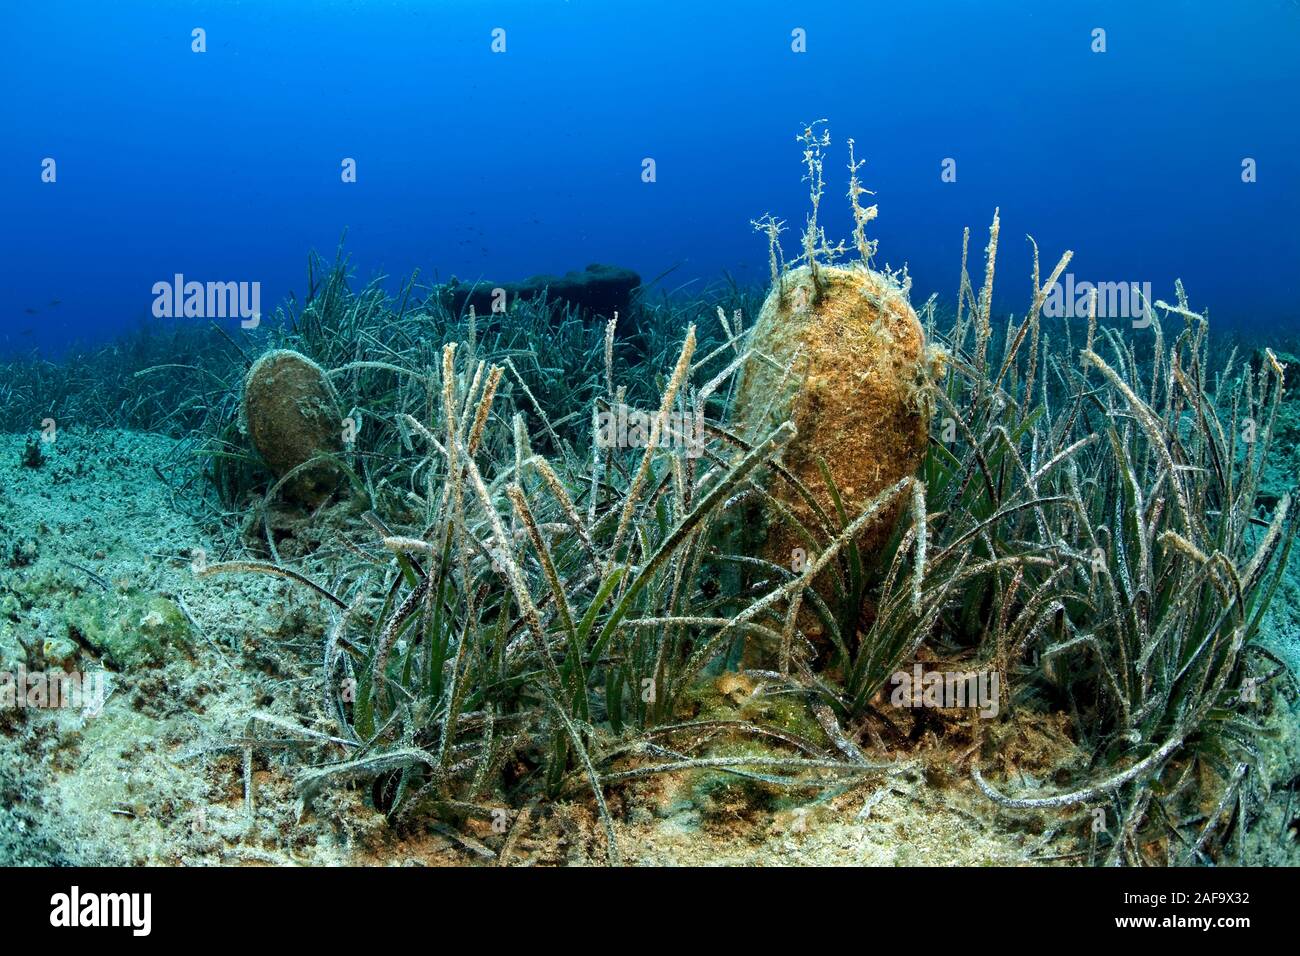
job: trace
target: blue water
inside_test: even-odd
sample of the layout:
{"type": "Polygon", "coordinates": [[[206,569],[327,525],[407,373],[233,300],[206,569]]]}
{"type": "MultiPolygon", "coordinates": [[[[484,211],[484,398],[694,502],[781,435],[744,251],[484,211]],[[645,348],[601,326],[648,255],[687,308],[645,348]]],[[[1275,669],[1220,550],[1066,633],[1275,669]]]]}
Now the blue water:
{"type": "Polygon", "coordinates": [[[844,139],[854,137],[882,214],[874,226],[882,261],[911,267],[916,302],[934,292],[953,300],[963,225],[980,251],[994,206],[1001,206],[1003,231],[996,305],[1004,313],[1027,306],[1030,233],[1050,260],[1071,247],[1079,280],[1150,282],[1157,297],[1171,298],[1175,276],[1216,320],[1280,331],[1300,329],[1296,275],[1300,254],[1300,6],[1290,0],[1151,0],[1107,3],[909,0],[808,3],[592,0],[505,2],[278,0],[195,2],[6,1],[0,11],[0,353],[106,340],[151,312],[153,284],[181,272],[188,280],[261,282],[264,312],[291,290],[304,294],[308,249],[332,253],[344,229],[358,274],[504,280],[610,262],[692,292],[730,273],[743,283],[766,279],[766,243],[748,223],[768,211],[788,221],[791,254],[808,205],[794,134],[808,121],[827,118],[833,137],[823,218],[832,237],[848,237],[844,139]],[[344,157],[357,160],[357,183],[340,181],[344,157]],[[206,29],[207,53],[191,52],[193,28],[206,29]],[[506,29],[506,53],[492,53],[492,29],[506,29]],[[1242,160],[1255,159],[1258,182],[1242,183],[1242,160]],[[943,159],[956,159],[957,182],[941,182],[943,159]],[[642,183],[642,159],[655,159],[657,182],[642,183]],[[41,182],[44,158],[57,161],[57,182],[41,182]],[[806,30],[807,53],[791,51],[793,29],[806,30]],[[1106,30],[1106,53],[1091,52],[1096,27],[1106,30]]]}

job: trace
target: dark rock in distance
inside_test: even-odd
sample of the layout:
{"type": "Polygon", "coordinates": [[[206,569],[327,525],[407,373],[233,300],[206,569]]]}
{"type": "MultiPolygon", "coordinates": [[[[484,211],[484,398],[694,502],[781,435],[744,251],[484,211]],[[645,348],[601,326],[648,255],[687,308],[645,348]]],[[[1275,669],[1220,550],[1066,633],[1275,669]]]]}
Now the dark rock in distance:
{"type": "Polygon", "coordinates": [[[612,318],[615,311],[625,317],[630,307],[632,292],[641,285],[641,277],[631,270],[603,264],[591,264],[582,272],[568,272],[563,276],[537,275],[519,282],[499,283],[484,280],[473,283],[464,283],[454,278],[442,290],[445,304],[454,312],[467,311],[471,304],[479,316],[487,316],[493,311],[495,290],[504,289],[507,306],[519,300],[528,301],[547,295],[549,301],[564,303],[592,317],[612,318]]]}

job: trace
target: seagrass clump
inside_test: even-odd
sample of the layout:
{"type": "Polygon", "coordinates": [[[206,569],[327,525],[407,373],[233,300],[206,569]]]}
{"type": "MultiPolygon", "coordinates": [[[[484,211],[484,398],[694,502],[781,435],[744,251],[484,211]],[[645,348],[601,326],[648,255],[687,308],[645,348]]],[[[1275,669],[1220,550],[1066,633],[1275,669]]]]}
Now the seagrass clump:
{"type": "MultiPolygon", "coordinates": [[[[785,606],[816,574],[780,573],[761,591],[739,595],[719,590],[711,530],[797,431],[783,422],[752,444],[731,434],[707,409],[749,355],[723,322],[724,336],[702,356],[695,327],[688,328],[642,436],[608,433],[608,417],[632,389],[618,382],[612,326],[605,331],[601,390],[588,407],[589,435],[553,422],[512,368],[515,358],[453,341],[444,345],[437,366],[392,365],[428,387],[411,391],[386,427],[401,431],[409,449],[369,494],[376,506],[364,516],[365,527],[345,537],[345,562],[315,555],[292,566],[238,560],[209,566],[201,573],[258,572],[285,578],[314,590],[333,608],[321,657],[321,716],[337,725],[342,759],[303,776],[304,793],[359,777],[377,781],[377,803],[391,814],[467,812],[489,817],[494,809],[587,787],[604,822],[610,858],[619,851],[603,788],[616,780],[693,766],[751,768],[778,782],[881,773],[894,768],[843,756],[787,734],[770,737],[790,754],[709,758],[646,744],[653,733],[668,745],[675,734],[697,735],[698,727],[675,724],[681,699],[751,634],[781,642],[785,606]],[[549,435],[557,456],[539,455],[533,441],[549,435]]],[[[822,563],[832,561],[848,536],[826,550],[822,563]]],[[[737,725],[732,730],[772,735],[760,728],[737,725]]]]}
{"type": "Polygon", "coordinates": [[[947,352],[936,400],[935,439],[922,471],[930,514],[909,531],[929,537],[920,595],[892,570],[879,593],[877,620],[850,654],[851,713],[864,713],[889,671],[923,644],[996,670],[1003,679],[1002,714],[1070,713],[1075,743],[1091,764],[1068,785],[1028,794],[989,781],[976,746],[970,772],[981,791],[1004,808],[1065,812],[1091,841],[1082,859],[1135,864],[1205,862],[1223,852],[1226,835],[1245,836],[1272,784],[1260,745],[1266,685],[1285,674],[1258,641],[1268,608],[1285,568],[1297,527],[1290,494],[1267,500],[1259,491],[1281,408],[1284,371],[1271,352],[1256,372],[1233,351],[1216,369],[1205,317],[1190,310],[1180,283],[1175,304],[1148,301],[1145,323],[1101,324],[1094,297],[1079,341],[1069,323],[1048,332],[1039,325],[1042,302],[1071,259],[1065,252],[1045,284],[1040,279],[1035,246],[1030,309],[995,338],[991,305],[999,222],[994,214],[982,290],[975,292],[963,263],[960,301],[952,330],[934,334],[947,352]]]}

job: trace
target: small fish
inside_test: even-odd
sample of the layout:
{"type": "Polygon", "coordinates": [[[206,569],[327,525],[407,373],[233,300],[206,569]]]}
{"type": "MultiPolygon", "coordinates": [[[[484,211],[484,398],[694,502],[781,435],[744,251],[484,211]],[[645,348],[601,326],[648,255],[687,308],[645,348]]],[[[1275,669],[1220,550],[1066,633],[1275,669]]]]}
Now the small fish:
{"type": "Polygon", "coordinates": [[[61,299],[54,298],[47,304],[51,307],[58,307],[61,303],[61,299]]]}
{"type": "Polygon", "coordinates": [[[39,314],[39,310],[29,307],[24,310],[26,314],[33,315],[39,314]]]}

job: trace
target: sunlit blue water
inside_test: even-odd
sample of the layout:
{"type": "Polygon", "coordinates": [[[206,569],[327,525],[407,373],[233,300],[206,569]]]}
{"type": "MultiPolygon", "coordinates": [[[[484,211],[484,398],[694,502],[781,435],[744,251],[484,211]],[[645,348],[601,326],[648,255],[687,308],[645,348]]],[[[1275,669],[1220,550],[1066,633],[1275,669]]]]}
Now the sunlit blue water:
{"type": "Polygon", "coordinates": [[[788,221],[791,254],[808,205],[794,136],[803,123],[826,117],[834,136],[824,217],[830,236],[848,238],[844,139],[853,136],[882,213],[874,226],[882,261],[911,267],[915,300],[955,294],[962,226],[972,226],[972,251],[981,250],[994,206],[1003,211],[998,310],[1023,310],[1029,286],[1028,233],[1051,260],[1070,247],[1079,280],[1150,282],[1157,297],[1170,298],[1175,276],[1214,318],[1277,330],[1300,327],[1295,273],[1300,260],[1300,8],[1289,0],[1082,3],[936,0],[828,2],[529,0],[522,2],[227,0],[195,3],[46,0],[0,8],[0,353],[108,338],[152,311],[154,283],[173,279],[260,282],[264,312],[291,290],[303,295],[307,250],[332,251],[342,233],[362,279],[376,273],[507,280],[605,262],[634,268],[648,279],[676,266],[662,286],[700,289],[727,274],[755,284],[766,277],[766,245],[748,223],[768,211],[788,221]],[[194,28],[206,30],[206,52],[192,52],[194,28]],[[356,160],[356,183],[340,175],[346,158],[356,160]],[[955,160],[956,182],[942,181],[943,161],[955,160]],[[493,30],[505,30],[505,53],[493,52],[493,30]],[[654,159],[655,182],[643,182],[644,160],[654,159]],[[1253,160],[1256,182],[1242,182],[1245,161],[1253,160]],[[55,182],[41,179],[54,159],[55,182]]]}

